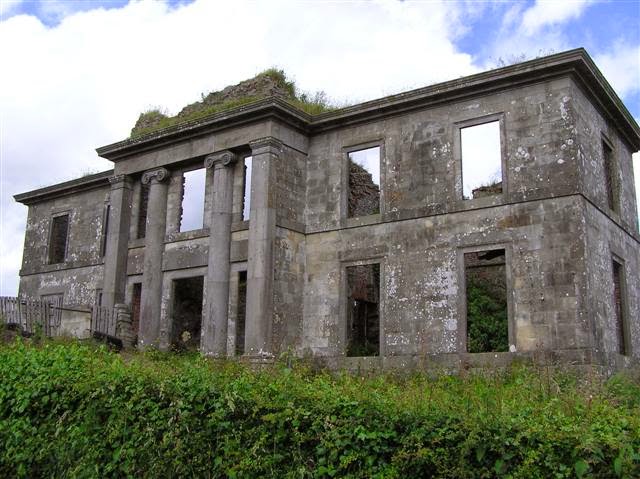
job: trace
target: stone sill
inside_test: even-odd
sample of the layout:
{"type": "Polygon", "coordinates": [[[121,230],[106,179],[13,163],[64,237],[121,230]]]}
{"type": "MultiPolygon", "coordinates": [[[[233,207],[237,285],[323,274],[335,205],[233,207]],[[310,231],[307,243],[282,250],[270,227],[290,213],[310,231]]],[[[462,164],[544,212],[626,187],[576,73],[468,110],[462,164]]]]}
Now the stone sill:
{"type": "Polygon", "coordinates": [[[244,221],[236,222],[231,225],[231,232],[236,232],[238,231],[249,230],[250,220],[246,220],[244,221]]]}
{"type": "Polygon", "coordinates": [[[98,262],[81,262],[81,261],[52,264],[41,265],[41,267],[37,269],[21,269],[19,273],[20,276],[24,276],[49,273],[73,269],[93,267],[104,265],[104,257],[98,262]]]}
{"type": "Polygon", "coordinates": [[[176,232],[170,233],[165,236],[164,243],[168,243],[184,241],[192,240],[194,239],[208,237],[210,233],[209,228],[200,228],[202,229],[193,230],[182,232],[176,232]]]}
{"type": "Polygon", "coordinates": [[[344,222],[345,227],[355,227],[364,226],[381,223],[382,221],[382,215],[380,213],[366,216],[346,218],[344,222]]]}

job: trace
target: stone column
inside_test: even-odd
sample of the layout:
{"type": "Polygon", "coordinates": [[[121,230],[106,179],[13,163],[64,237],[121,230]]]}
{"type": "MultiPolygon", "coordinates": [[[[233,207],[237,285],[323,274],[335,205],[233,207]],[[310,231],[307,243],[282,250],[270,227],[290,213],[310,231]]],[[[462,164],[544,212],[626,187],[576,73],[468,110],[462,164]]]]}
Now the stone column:
{"type": "Polygon", "coordinates": [[[157,168],[144,173],[142,177],[142,184],[150,184],[147,213],[141,301],[140,312],[140,320],[139,343],[142,348],[153,346],[158,347],[160,342],[160,326],[162,295],[162,262],[166,229],[167,198],[169,171],[164,168],[157,168]]]}
{"type": "Polygon", "coordinates": [[[124,302],[126,282],[126,272],[128,252],[129,230],[131,214],[132,182],[130,178],[125,175],[117,175],[109,178],[111,186],[109,209],[108,226],[104,264],[104,276],[102,306],[112,308],[115,304],[124,302]]]}
{"type": "Polygon", "coordinates": [[[252,179],[250,221],[248,247],[247,293],[245,333],[245,355],[258,358],[270,358],[272,354],[271,338],[273,306],[273,254],[276,218],[275,199],[275,162],[282,149],[282,144],[274,138],[266,137],[250,143],[252,151],[252,179]]]}
{"type": "Polygon", "coordinates": [[[201,349],[204,354],[219,357],[227,357],[227,338],[231,233],[233,194],[233,166],[236,160],[236,156],[228,150],[219,154],[208,156],[205,160],[205,168],[213,168],[213,196],[209,226],[210,230],[208,256],[208,263],[206,289],[206,311],[203,318],[201,349]]]}

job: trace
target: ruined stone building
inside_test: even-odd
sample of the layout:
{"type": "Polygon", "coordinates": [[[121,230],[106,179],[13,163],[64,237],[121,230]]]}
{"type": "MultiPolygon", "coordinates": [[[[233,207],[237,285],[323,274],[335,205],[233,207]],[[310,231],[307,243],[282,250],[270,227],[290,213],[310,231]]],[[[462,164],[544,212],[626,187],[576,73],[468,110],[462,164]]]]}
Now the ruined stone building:
{"type": "Polygon", "coordinates": [[[403,366],[428,361],[448,365],[514,358],[542,350],[561,361],[621,367],[640,358],[640,241],[631,154],[640,149],[640,128],[584,50],[578,49],[311,116],[277,95],[98,148],[98,155],[112,161],[115,169],[15,196],[29,207],[20,289],[23,296],[62,298],[65,304],[113,306],[125,302],[131,309],[139,346],[198,347],[207,355],[270,358],[286,352],[323,358],[332,365],[363,363],[403,366]]]}

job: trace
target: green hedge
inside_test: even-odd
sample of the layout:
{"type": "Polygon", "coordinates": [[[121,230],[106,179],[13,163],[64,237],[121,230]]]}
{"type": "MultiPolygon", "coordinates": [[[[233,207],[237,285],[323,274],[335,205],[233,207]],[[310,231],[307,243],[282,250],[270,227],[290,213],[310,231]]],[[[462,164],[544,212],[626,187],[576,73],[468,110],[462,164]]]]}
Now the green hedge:
{"type": "Polygon", "coordinates": [[[254,372],[234,363],[213,363],[200,357],[136,354],[123,357],[100,348],[70,344],[46,344],[38,348],[18,341],[0,348],[0,477],[263,477],[286,478],[325,477],[469,478],[500,477],[640,477],[640,388],[636,381],[618,377],[603,385],[594,378],[577,380],[570,375],[523,368],[480,376],[427,378],[424,374],[401,378],[388,375],[368,378],[312,372],[301,366],[254,372]]]}

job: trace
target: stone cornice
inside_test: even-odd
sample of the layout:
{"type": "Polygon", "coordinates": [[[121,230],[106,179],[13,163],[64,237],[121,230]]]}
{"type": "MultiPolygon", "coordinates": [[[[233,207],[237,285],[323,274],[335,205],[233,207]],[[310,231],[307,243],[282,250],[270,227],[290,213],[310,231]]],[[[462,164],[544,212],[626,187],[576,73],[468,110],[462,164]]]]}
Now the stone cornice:
{"type": "Polygon", "coordinates": [[[156,183],[160,183],[166,180],[170,177],[170,172],[165,168],[161,167],[146,171],[142,176],[141,182],[144,184],[149,184],[153,182],[156,183]]]}
{"type": "Polygon", "coordinates": [[[58,197],[77,193],[103,187],[109,188],[109,178],[113,176],[114,170],[105,171],[46,187],[15,195],[14,200],[26,205],[58,197]]]}
{"type": "Polygon", "coordinates": [[[216,168],[220,168],[229,166],[233,164],[237,161],[237,155],[229,151],[222,152],[210,155],[207,156],[204,161],[204,167],[208,169],[213,167],[216,168]]]}

